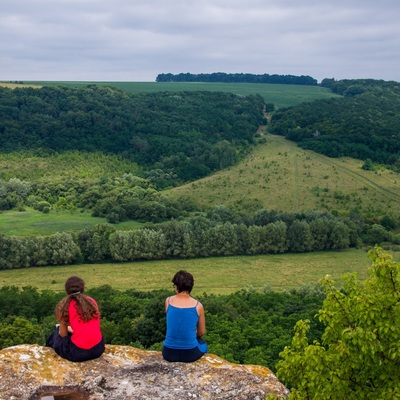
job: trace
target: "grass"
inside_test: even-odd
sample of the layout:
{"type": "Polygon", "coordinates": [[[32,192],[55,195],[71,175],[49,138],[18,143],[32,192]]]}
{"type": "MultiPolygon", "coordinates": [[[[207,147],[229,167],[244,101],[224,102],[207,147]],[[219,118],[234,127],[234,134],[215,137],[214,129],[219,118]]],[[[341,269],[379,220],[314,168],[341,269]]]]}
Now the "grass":
{"type": "Polygon", "coordinates": [[[28,151],[20,151],[22,152],[4,153],[0,153],[0,179],[7,180],[11,178],[16,178],[33,182],[58,182],[62,183],[69,179],[76,180],[96,181],[105,177],[114,177],[121,176],[125,173],[130,173],[135,174],[139,169],[138,165],[118,155],[107,155],[100,152],[87,152],[71,151],[40,156],[28,151]]]}
{"type": "MultiPolygon", "coordinates": [[[[28,208],[24,211],[19,211],[11,210],[0,213],[0,234],[11,236],[48,235],[58,232],[66,232],[77,231],[93,227],[97,224],[102,224],[107,223],[106,218],[92,217],[89,212],[69,211],[52,211],[47,214],[28,208]]],[[[117,226],[118,230],[127,229],[133,229],[143,225],[135,221],[127,221],[117,226]]]]}
{"type": "Polygon", "coordinates": [[[367,215],[376,216],[388,214],[400,215],[400,174],[389,170],[365,171],[361,169],[362,161],[349,158],[334,159],[301,148],[280,136],[267,134],[265,143],[260,145],[241,163],[206,178],[165,191],[164,194],[175,198],[180,196],[192,198],[202,207],[216,206],[221,204],[246,210],[257,210],[261,208],[274,209],[289,212],[298,212],[312,210],[331,211],[346,213],[353,209],[357,209],[367,215]]]}
{"type": "MultiPolygon", "coordinates": [[[[346,273],[356,272],[360,279],[365,279],[367,275],[367,270],[371,263],[365,250],[352,250],[295,254],[227,257],[186,260],[170,260],[139,262],[130,263],[92,264],[7,270],[0,271],[0,286],[32,286],[42,290],[62,291],[65,280],[72,275],[80,275],[87,283],[88,287],[97,287],[107,283],[116,289],[123,290],[134,288],[141,291],[146,291],[158,289],[171,289],[171,279],[175,272],[183,268],[194,274],[195,282],[194,295],[209,294],[227,294],[235,292],[243,288],[253,288],[257,290],[262,290],[266,286],[278,291],[286,290],[316,283],[327,274],[331,275],[340,286],[340,276],[346,273]]],[[[400,254],[396,253],[395,257],[399,258],[400,254]]]]}
{"type": "Polygon", "coordinates": [[[27,88],[25,87],[40,88],[41,86],[42,85],[32,84],[23,84],[10,82],[6,82],[2,81],[4,82],[0,82],[0,87],[4,87],[13,89],[18,88],[27,88]]]}
{"type": "Polygon", "coordinates": [[[260,94],[264,98],[267,103],[273,103],[277,109],[299,104],[303,102],[326,98],[336,97],[337,95],[331,93],[328,89],[318,86],[271,84],[237,83],[213,83],[191,82],[98,82],[48,81],[33,81],[27,83],[34,85],[52,86],[57,85],[79,88],[83,88],[90,84],[95,84],[99,86],[111,86],[132,93],[139,93],[167,91],[171,92],[182,91],[217,91],[228,92],[240,95],[260,94]]]}

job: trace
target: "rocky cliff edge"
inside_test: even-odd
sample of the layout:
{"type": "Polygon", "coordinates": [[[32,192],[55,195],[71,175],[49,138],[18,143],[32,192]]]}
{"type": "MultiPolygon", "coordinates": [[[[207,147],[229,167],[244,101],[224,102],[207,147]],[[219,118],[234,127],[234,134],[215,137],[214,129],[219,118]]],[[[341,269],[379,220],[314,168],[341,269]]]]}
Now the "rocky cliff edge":
{"type": "Polygon", "coordinates": [[[53,349],[34,345],[21,345],[0,350],[0,400],[37,400],[54,398],[56,400],[106,400],[137,399],[166,400],[195,399],[226,400],[230,399],[241,400],[264,400],[268,394],[274,394],[277,399],[286,399],[289,392],[268,368],[260,366],[232,364],[212,354],[208,354],[194,363],[170,363],[163,360],[160,352],[140,350],[129,346],[106,345],[106,351],[99,359],[80,363],[73,363],[59,357],[53,349]]]}

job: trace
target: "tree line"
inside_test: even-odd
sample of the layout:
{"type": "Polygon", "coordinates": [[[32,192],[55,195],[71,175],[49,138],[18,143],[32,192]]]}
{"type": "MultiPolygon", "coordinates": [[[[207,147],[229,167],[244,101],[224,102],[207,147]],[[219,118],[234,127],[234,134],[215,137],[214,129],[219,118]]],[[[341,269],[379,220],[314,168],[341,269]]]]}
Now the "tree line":
{"type": "Polygon", "coordinates": [[[359,247],[364,243],[373,244],[385,242],[400,243],[400,237],[380,224],[360,224],[360,219],[341,219],[327,213],[286,214],[262,210],[250,217],[240,216],[223,205],[210,210],[208,215],[189,216],[186,220],[174,220],[160,224],[152,224],[133,230],[117,230],[114,225],[102,224],[76,232],[61,232],[46,236],[19,237],[0,235],[0,269],[22,268],[51,265],[63,265],[76,263],[123,262],[142,260],[181,259],[222,256],[294,253],[344,249],[350,247],[359,247]]]}
{"type": "Polygon", "coordinates": [[[264,101],[260,95],[240,96],[222,92],[140,93],[127,93],[114,88],[89,85],[84,90],[64,87],[22,88],[12,89],[0,87],[0,151],[5,152],[28,150],[44,154],[76,150],[90,152],[100,151],[109,154],[117,154],[137,163],[146,171],[161,170],[172,177],[172,183],[177,184],[202,177],[233,164],[250,148],[259,125],[265,122],[263,114],[264,101]]]}
{"type": "Polygon", "coordinates": [[[273,114],[269,128],[272,133],[283,135],[288,139],[296,142],[303,148],[312,150],[331,157],[338,157],[347,156],[386,165],[395,170],[400,172],[400,116],[398,112],[400,105],[400,84],[396,82],[389,82],[370,80],[353,80],[338,81],[326,79],[320,84],[345,97],[310,102],[279,110],[273,114]]]}
{"type": "Polygon", "coordinates": [[[258,83],[281,84],[308,85],[314,86],[318,84],[317,80],[309,76],[303,76],[305,75],[297,76],[293,75],[263,74],[237,73],[229,73],[217,72],[215,73],[203,73],[199,74],[185,73],[174,74],[170,73],[164,73],[157,75],[156,82],[212,82],[235,83],[258,83]]]}

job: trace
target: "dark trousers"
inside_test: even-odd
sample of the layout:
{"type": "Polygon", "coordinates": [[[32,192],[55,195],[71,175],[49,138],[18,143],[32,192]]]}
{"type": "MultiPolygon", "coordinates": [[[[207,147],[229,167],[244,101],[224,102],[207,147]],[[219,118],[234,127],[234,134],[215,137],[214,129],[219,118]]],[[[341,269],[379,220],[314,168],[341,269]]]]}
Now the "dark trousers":
{"type": "Polygon", "coordinates": [[[162,353],[163,357],[166,361],[175,362],[193,362],[201,358],[207,351],[207,345],[204,339],[198,338],[199,345],[192,349],[173,349],[163,346],[162,353]]]}
{"type": "Polygon", "coordinates": [[[64,337],[59,336],[58,328],[49,337],[46,342],[46,347],[52,347],[58,355],[70,361],[77,362],[81,362],[90,360],[95,359],[101,356],[105,350],[104,341],[103,339],[96,345],[90,349],[82,349],[76,346],[71,340],[71,336],[70,334],[64,337]]]}

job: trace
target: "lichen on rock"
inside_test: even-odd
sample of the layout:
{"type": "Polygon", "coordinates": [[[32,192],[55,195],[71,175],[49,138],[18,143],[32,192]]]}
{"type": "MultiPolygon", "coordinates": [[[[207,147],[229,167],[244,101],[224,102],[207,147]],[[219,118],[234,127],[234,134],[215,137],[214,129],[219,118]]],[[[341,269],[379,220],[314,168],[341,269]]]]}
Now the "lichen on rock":
{"type": "Polygon", "coordinates": [[[241,400],[264,400],[268,394],[275,394],[278,399],[286,399],[289,392],[268,368],[260,366],[232,364],[212,354],[208,354],[194,363],[170,363],[163,360],[160,352],[140,350],[129,346],[106,345],[106,352],[98,359],[80,363],[73,363],[59,357],[53,349],[36,345],[21,345],[0,350],[0,400],[39,400],[47,396],[68,400],[79,399],[86,400],[157,399],[164,400],[195,399],[226,400],[230,399],[241,400]]]}

